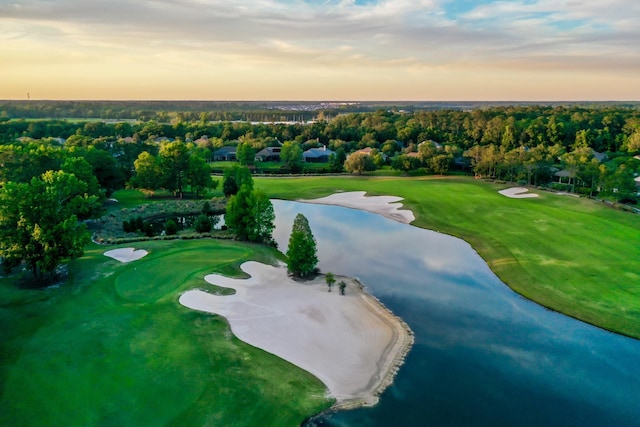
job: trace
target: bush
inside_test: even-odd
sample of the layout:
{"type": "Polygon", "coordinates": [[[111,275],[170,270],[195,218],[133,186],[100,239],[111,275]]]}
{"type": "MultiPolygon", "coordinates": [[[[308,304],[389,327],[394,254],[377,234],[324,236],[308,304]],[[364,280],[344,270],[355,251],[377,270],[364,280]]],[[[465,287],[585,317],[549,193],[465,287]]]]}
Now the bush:
{"type": "Polygon", "coordinates": [[[176,234],[178,230],[178,226],[176,222],[172,219],[170,219],[166,221],[165,226],[165,231],[166,235],[170,236],[176,234]]]}
{"type": "Polygon", "coordinates": [[[201,214],[196,219],[194,225],[196,232],[200,233],[204,233],[209,232],[212,230],[213,224],[211,220],[207,215],[201,214]]]}
{"type": "Polygon", "coordinates": [[[144,221],[143,224],[142,230],[147,237],[152,237],[154,233],[153,226],[150,221],[144,221]]]}

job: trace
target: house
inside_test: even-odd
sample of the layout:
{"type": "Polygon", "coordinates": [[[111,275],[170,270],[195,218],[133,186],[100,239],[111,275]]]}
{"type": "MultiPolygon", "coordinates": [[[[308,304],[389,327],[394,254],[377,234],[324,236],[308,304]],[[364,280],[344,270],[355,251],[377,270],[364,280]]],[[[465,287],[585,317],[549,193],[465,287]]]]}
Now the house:
{"type": "Polygon", "coordinates": [[[570,184],[574,174],[573,174],[567,170],[561,170],[554,173],[554,176],[558,179],[557,182],[563,184],[570,184]],[[566,178],[566,183],[565,181],[566,178]]]}
{"type": "Polygon", "coordinates": [[[213,154],[213,161],[229,161],[236,160],[236,146],[224,146],[217,150],[213,154]]]}
{"type": "Polygon", "coordinates": [[[600,153],[594,150],[592,150],[592,153],[595,159],[599,161],[597,162],[603,162],[609,159],[606,153],[600,153]]]}
{"type": "Polygon", "coordinates": [[[335,154],[335,152],[326,148],[326,146],[319,148],[313,148],[306,150],[303,154],[303,158],[305,162],[314,163],[325,163],[329,161],[329,157],[333,154],[335,154]]]}
{"type": "Polygon", "coordinates": [[[371,156],[373,151],[375,150],[382,156],[383,160],[387,161],[388,156],[378,150],[375,149],[370,147],[367,147],[353,152],[349,155],[356,154],[362,154],[371,156]]]}
{"type": "Polygon", "coordinates": [[[419,144],[418,143],[418,147],[422,145],[423,144],[429,144],[433,145],[436,150],[439,151],[443,150],[444,149],[444,145],[432,140],[427,140],[425,141],[424,141],[419,144]]]}
{"type": "Polygon", "coordinates": [[[259,161],[280,161],[280,155],[282,148],[278,146],[279,147],[267,147],[263,149],[256,154],[256,159],[259,161]]]}
{"type": "Polygon", "coordinates": [[[205,135],[193,141],[196,145],[201,146],[207,146],[211,144],[211,143],[207,135],[205,135]]]}

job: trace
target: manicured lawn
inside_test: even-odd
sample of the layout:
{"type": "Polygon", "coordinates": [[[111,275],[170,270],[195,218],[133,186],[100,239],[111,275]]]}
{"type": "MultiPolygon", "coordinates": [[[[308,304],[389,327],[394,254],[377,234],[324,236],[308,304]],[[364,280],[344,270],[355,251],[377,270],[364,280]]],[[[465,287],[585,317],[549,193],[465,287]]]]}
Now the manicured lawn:
{"type": "Polygon", "coordinates": [[[0,383],[2,390],[0,401],[0,426],[82,426],[97,425],[132,426],[205,426],[296,426],[307,417],[330,406],[324,385],[311,375],[272,355],[243,343],[234,337],[224,319],[184,308],[178,304],[178,294],[187,289],[198,288],[221,291],[205,283],[202,276],[212,271],[237,276],[239,264],[250,258],[272,263],[278,254],[270,248],[224,241],[196,240],[192,241],[160,241],[137,243],[134,247],[149,250],[147,257],[125,265],[102,255],[109,247],[89,246],[84,257],[70,264],[70,281],[61,287],[44,290],[19,290],[7,279],[0,279],[0,383]]]}
{"type": "Polygon", "coordinates": [[[479,181],[468,178],[323,177],[283,178],[258,178],[255,186],[266,191],[271,197],[289,199],[322,197],[337,191],[365,190],[372,195],[394,195],[404,197],[406,206],[418,217],[413,225],[436,230],[462,238],[472,245],[501,279],[518,293],[549,308],[604,328],[640,339],[640,216],[614,210],[592,201],[538,191],[541,197],[529,199],[510,199],[501,195],[497,191],[508,186],[479,181]]]}

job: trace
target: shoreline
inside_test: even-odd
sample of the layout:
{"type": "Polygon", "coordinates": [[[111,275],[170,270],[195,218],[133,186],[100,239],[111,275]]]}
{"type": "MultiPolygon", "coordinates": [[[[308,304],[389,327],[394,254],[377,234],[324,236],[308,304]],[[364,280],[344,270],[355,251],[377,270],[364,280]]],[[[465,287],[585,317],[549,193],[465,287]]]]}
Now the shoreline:
{"type": "Polygon", "coordinates": [[[347,278],[355,282],[357,291],[365,302],[370,306],[371,310],[384,318],[388,322],[394,323],[394,337],[391,344],[387,348],[382,357],[385,362],[383,366],[372,380],[370,387],[370,394],[374,398],[369,400],[352,399],[341,402],[337,402],[329,409],[334,410],[351,409],[359,407],[375,406],[379,402],[379,397],[385,389],[392,384],[400,368],[403,364],[415,341],[414,333],[410,328],[400,317],[396,315],[377,298],[368,292],[363,284],[356,278],[348,278],[345,276],[334,276],[341,279],[347,278]]]}
{"type": "Polygon", "coordinates": [[[344,280],[347,284],[346,295],[340,295],[338,289],[328,292],[323,274],[306,281],[295,281],[289,277],[283,265],[275,267],[251,261],[240,266],[250,277],[246,279],[234,279],[219,275],[208,275],[205,279],[208,283],[235,289],[236,295],[218,296],[199,289],[187,291],[179,297],[180,304],[191,309],[220,315],[226,318],[235,336],[249,344],[273,354],[311,373],[324,383],[328,390],[328,396],[337,400],[330,409],[345,409],[375,405],[379,400],[379,396],[393,381],[414,341],[414,336],[408,325],[372,296],[357,279],[336,275],[337,282],[344,280]]]}

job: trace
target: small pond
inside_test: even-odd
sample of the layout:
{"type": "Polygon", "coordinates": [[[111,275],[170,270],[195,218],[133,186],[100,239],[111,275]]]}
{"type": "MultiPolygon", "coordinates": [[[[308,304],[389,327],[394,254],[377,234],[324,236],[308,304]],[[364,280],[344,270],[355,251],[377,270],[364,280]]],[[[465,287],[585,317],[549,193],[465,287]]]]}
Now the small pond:
{"type": "Polygon", "coordinates": [[[622,426],[640,425],[640,342],[607,332],[543,308],[517,295],[501,282],[466,242],[438,233],[395,222],[377,215],[351,209],[274,200],[277,226],[274,235],[281,251],[286,251],[291,226],[296,213],[303,213],[308,219],[318,244],[319,266],[323,271],[358,277],[377,298],[408,323],[415,333],[415,343],[393,384],[385,391],[376,407],[322,414],[308,421],[306,425],[339,426],[503,425],[622,426]]]}

